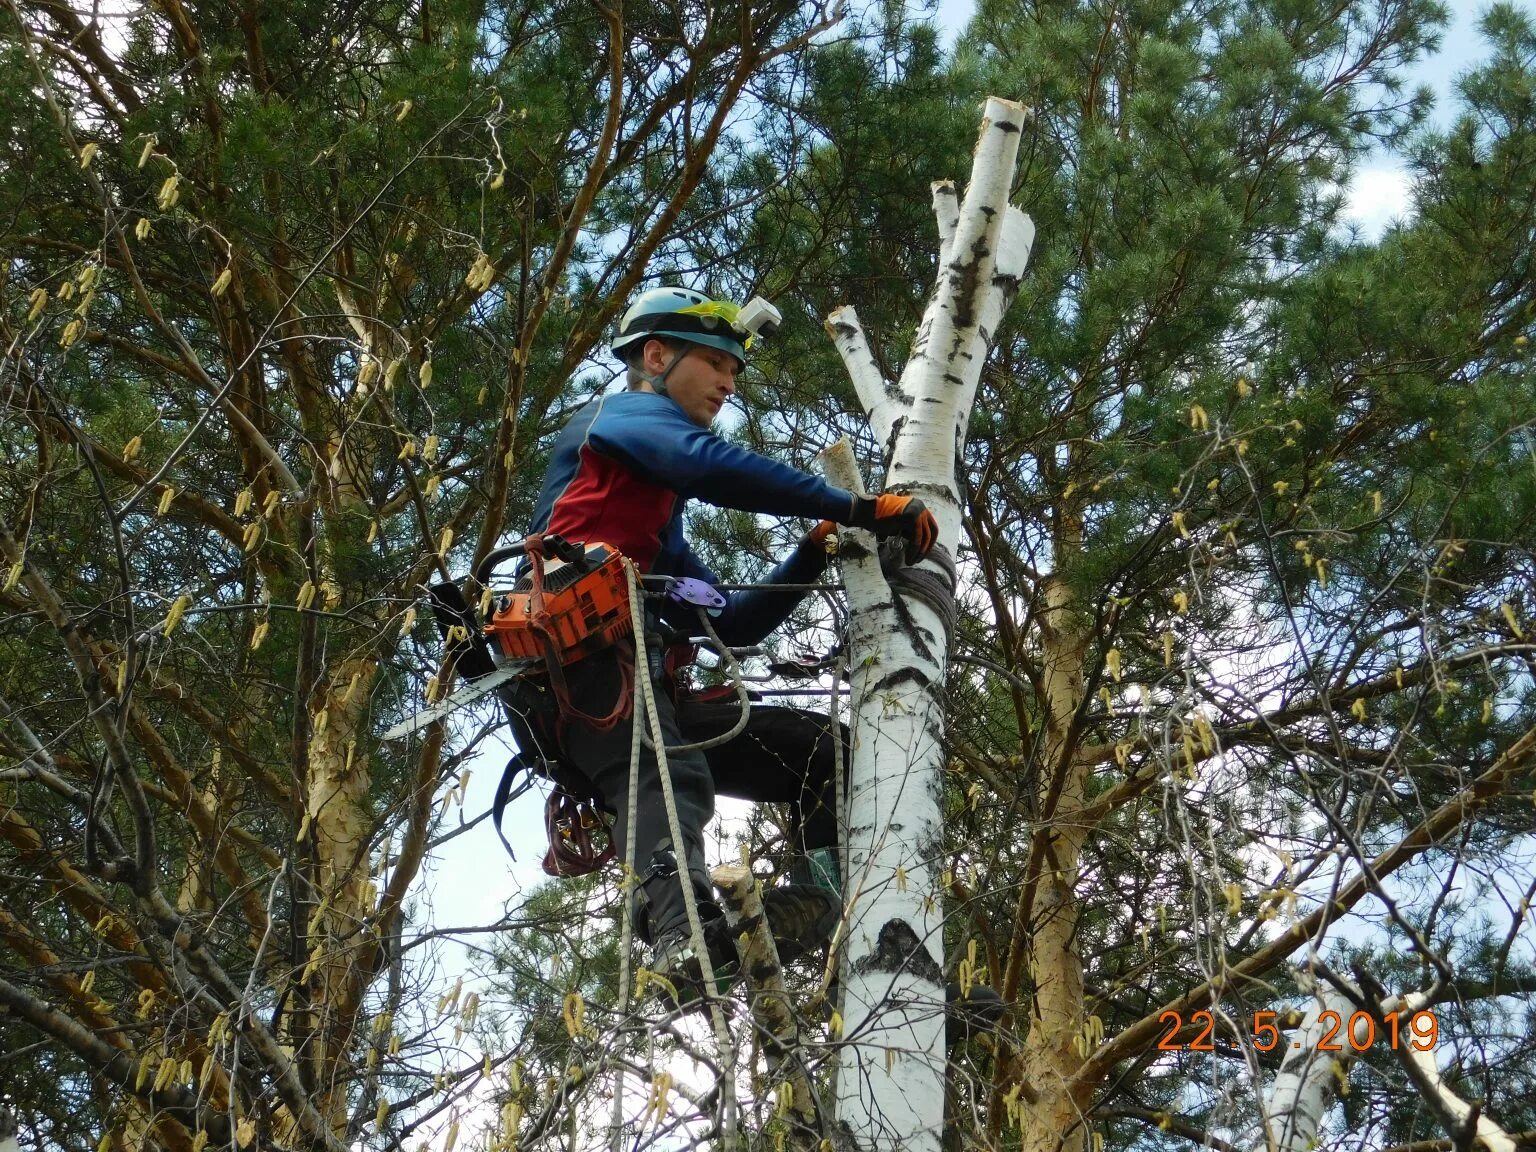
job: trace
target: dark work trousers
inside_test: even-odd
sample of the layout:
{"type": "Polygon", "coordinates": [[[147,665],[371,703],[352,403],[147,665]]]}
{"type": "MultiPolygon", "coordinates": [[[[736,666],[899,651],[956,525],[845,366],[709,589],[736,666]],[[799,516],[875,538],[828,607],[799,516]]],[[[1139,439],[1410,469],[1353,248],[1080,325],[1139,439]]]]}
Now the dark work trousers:
{"type": "MultiPolygon", "coordinates": [[[[826,715],[753,703],[746,728],[727,743],[705,750],[666,753],[685,850],[686,866],[706,919],[718,915],[706,866],[703,832],[713,815],[715,794],[791,806],[790,844],[794,852],[836,846],[838,835],[835,806],[834,751],[826,715]]],[[[655,751],[641,746],[634,840],[634,866],[641,881],[637,929],[648,942],[686,923],[686,910],[677,877],[681,865],[671,835],[655,751]]],[[[626,826],[633,721],[649,735],[648,720],[629,716],[602,732],[576,718],[565,719],[557,742],[563,763],[587,777],[605,807],[617,815],[614,828],[618,858],[624,860],[630,831],[626,826]]],[[[741,704],[734,694],[717,700],[673,699],[657,670],[659,657],[652,657],[652,681],[662,729],[668,748],[701,741],[727,732],[739,720],[741,704]]],[[[606,715],[613,707],[621,681],[619,657],[610,650],[565,668],[572,703],[588,715],[606,715]]],[[[848,760],[848,731],[843,725],[845,771],[848,760]]]]}

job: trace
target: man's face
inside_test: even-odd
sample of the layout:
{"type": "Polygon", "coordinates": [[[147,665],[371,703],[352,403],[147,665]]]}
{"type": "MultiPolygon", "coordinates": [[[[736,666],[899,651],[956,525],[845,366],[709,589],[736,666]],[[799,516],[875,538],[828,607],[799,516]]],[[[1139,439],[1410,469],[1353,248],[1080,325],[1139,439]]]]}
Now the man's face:
{"type": "MultiPolygon", "coordinates": [[[[666,377],[665,386],[668,394],[692,421],[702,427],[709,427],[725,402],[735,392],[735,379],[741,367],[735,357],[725,351],[691,343],[681,343],[682,356],[666,377]]],[[[645,372],[657,377],[668,368],[677,352],[658,339],[646,342],[643,352],[645,372]]]]}

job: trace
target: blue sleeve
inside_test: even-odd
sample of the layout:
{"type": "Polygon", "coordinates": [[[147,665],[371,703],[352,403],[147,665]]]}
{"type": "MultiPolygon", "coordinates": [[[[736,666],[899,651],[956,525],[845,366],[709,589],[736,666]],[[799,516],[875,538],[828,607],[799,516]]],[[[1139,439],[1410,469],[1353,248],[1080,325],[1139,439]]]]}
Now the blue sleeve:
{"type": "MultiPolygon", "coordinates": [[[[807,594],[803,591],[776,591],[769,586],[726,593],[727,604],[712,621],[718,635],[728,647],[755,646],[783,624],[795,607],[807,594]]],[[[761,582],[766,585],[811,583],[819,579],[825,570],[827,560],[825,550],[819,546],[801,544],[761,582]]],[[[683,558],[681,575],[715,584],[720,579],[688,549],[683,558]]],[[[702,633],[692,609],[669,605],[668,620],[676,626],[685,629],[691,624],[696,635],[702,633]]]]}
{"type": "Polygon", "coordinates": [[[621,461],[642,476],[686,497],[747,512],[848,522],[854,504],[853,495],[814,476],[731,443],[694,424],[671,399],[647,393],[627,393],[611,398],[588,431],[588,442],[598,451],[621,461]]]}

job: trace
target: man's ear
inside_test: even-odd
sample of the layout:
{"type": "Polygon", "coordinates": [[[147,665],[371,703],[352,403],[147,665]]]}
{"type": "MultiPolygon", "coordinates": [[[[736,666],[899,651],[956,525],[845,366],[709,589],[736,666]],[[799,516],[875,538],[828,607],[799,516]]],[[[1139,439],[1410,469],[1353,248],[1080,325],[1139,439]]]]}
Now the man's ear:
{"type": "Polygon", "coordinates": [[[652,376],[658,375],[668,367],[675,355],[674,350],[664,341],[657,337],[646,341],[642,350],[642,356],[645,371],[652,376]]]}

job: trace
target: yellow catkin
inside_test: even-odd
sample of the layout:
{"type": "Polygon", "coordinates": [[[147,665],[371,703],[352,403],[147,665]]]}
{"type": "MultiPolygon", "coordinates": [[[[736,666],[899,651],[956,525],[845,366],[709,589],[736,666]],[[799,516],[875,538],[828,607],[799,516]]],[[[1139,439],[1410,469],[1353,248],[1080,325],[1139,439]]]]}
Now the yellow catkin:
{"type": "Polygon", "coordinates": [[[1525,634],[1519,622],[1517,614],[1514,608],[1509,602],[1505,601],[1500,604],[1500,611],[1510,630],[1518,640],[1524,641],[1525,634]]]}
{"type": "Polygon", "coordinates": [[[144,168],[153,155],[157,141],[157,137],[151,134],[146,140],[141,151],[137,166],[140,169],[144,168]]]}
{"type": "Polygon", "coordinates": [[[179,624],[183,615],[192,602],[191,596],[182,593],[173,603],[166,620],[162,635],[168,638],[179,624]]]}

